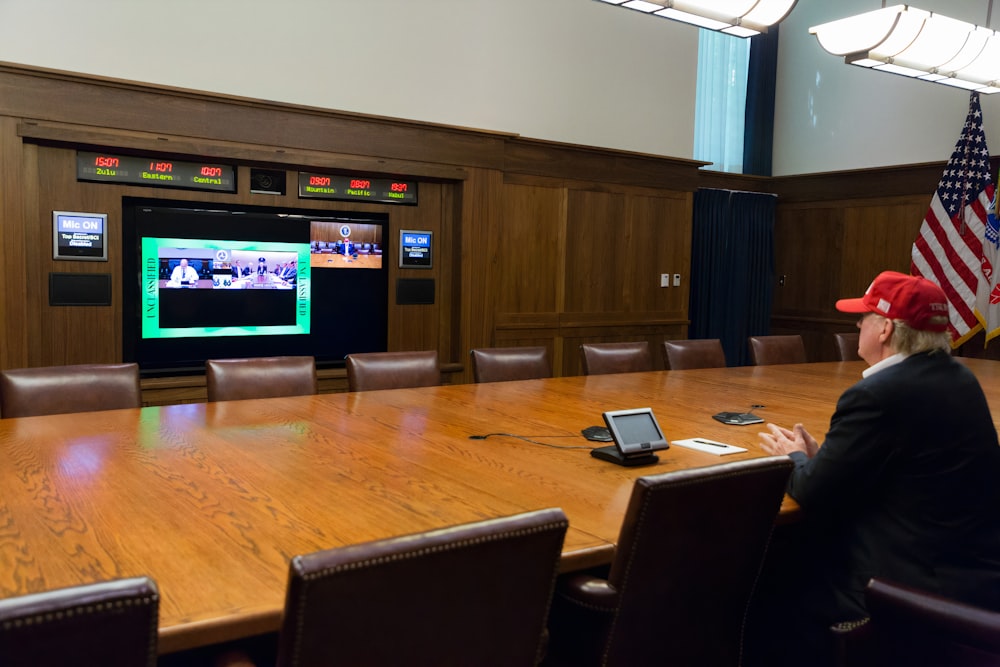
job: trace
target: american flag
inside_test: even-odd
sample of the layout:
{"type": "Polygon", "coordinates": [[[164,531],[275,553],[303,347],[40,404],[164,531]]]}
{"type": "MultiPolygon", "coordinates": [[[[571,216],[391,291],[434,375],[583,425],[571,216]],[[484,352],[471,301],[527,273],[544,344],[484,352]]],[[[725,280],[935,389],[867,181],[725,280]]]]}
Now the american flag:
{"type": "Polygon", "coordinates": [[[942,287],[950,303],[950,328],[953,348],[959,346],[983,327],[976,315],[977,292],[985,269],[992,270],[988,260],[984,262],[984,239],[988,210],[994,195],[994,186],[990,177],[989,153],[986,142],[978,93],[971,92],[968,115],[962,132],[936,190],[911,252],[911,273],[929,279],[942,287]]]}

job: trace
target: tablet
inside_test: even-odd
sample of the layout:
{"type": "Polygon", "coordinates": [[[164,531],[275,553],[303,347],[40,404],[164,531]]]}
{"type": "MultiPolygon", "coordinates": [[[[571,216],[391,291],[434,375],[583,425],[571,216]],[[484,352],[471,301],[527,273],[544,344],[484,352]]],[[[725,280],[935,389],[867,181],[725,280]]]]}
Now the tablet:
{"type": "Polygon", "coordinates": [[[606,447],[591,450],[591,454],[597,458],[628,466],[653,464],[659,460],[653,452],[669,448],[669,444],[666,439],[650,408],[637,409],[612,411],[603,413],[604,420],[615,443],[615,447],[606,447]]]}

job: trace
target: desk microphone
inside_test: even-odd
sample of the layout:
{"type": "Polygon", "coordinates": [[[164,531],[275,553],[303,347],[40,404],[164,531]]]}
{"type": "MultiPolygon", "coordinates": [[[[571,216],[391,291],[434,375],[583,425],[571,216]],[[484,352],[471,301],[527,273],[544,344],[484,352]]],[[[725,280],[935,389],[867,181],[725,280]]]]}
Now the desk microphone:
{"type": "Polygon", "coordinates": [[[753,411],[759,408],[764,408],[764,405],[757,404],[753,404],[749,410],[745,412],[721,412],[712,416],[716,420],[723,423],[731,425],[746,425],[764,423],[764,419],[754,414],[753,411]]]}

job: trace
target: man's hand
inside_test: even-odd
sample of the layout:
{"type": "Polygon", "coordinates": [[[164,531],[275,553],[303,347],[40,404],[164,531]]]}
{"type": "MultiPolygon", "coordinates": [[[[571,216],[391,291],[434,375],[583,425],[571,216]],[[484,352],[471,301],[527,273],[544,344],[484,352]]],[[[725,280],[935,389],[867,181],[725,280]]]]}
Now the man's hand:
{"type": "Polygon", "coordinates": [[[814,456],[819,448],[817,441],[807,432],[801,424],[796,424],[792,430],[772,424],[766,424],[770,433],[759,433],[759,438],[763,449],[770,454],[775,455],[788,454],[795,451],[803,452],[810,458],[814,456]]]}

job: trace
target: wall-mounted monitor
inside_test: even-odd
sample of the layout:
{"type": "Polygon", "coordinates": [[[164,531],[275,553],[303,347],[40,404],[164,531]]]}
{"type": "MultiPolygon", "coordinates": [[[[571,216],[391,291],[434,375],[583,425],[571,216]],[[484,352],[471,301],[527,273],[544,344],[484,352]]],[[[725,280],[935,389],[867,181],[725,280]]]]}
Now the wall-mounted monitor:
{"type": "Polygon", "coordinates": [[[162,372],[201,372],[206,359],[287,355],[312,355],[320,367],[342,365],[346,353],[386,350],[388,294],[387,265],[382,259],[389,218],[383,213],[346,213],[241,206],[233,207],[171,201],[126,199],[123,203],[123,358],[138,363],[146,375],[162,372]]]}

